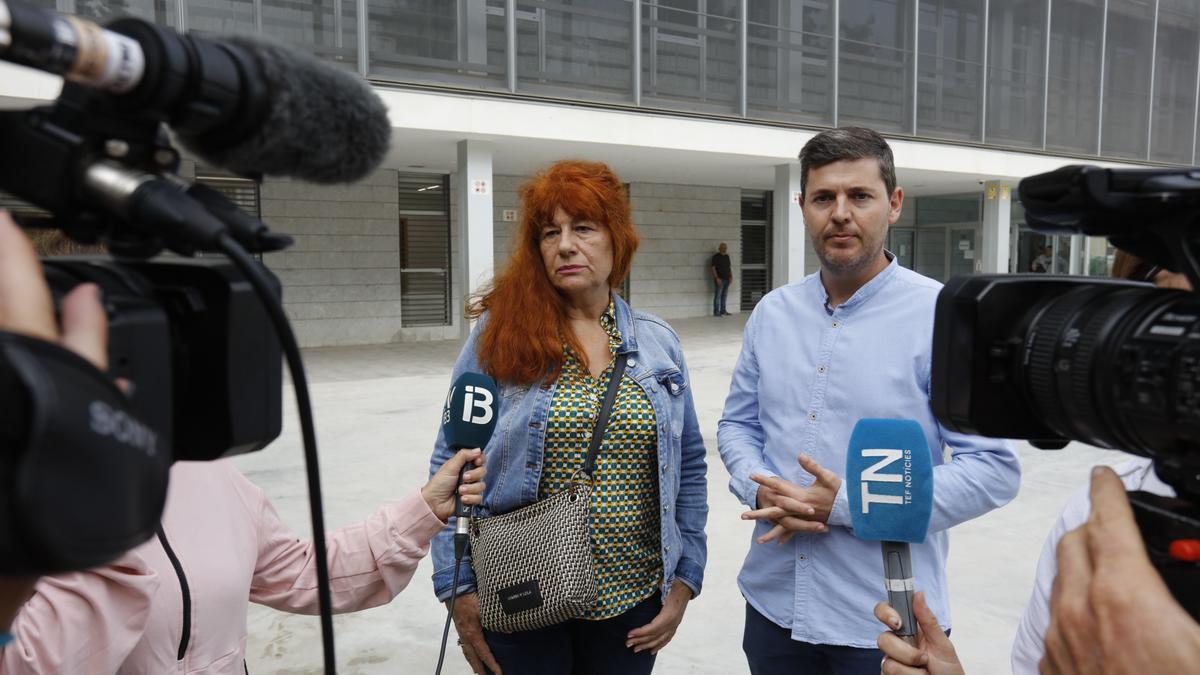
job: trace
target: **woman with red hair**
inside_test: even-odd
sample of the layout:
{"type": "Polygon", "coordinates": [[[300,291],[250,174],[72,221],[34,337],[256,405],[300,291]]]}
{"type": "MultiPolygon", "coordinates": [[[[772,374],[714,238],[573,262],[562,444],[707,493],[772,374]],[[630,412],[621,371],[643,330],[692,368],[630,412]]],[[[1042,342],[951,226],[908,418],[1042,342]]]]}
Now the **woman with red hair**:
{"type": "MultiPolygon", "coordinates": [[[[598,588],[597,603],[578,618],[548,628],[508,634],[482,630],[472,569],[462,565],[454,616],[462,651],[474,671],[511,675],[584,673],[633,675],[651,672],[656,653],[672,639],[688,601],[700,592],[706,558],[705,522],[707,517],[705,449],[694,409],[687,370],[677,335],[662,319],[634,310],[614,291],[627,276],[638,242],[624,185],[605,164],[562,160],[528,182],[520,191],[522,218],[510,259],[491,285],[472,304],[467,315],[478,320],[455,365],[452,380],[467,371],[487,371],[502,387],[496,432],[485,450],[490,480],[478,516],[507,513],[563,490],[584,462],[616,358],[624,354],[626,364],[597,455],[591,498],[592,555],[598,588]]],[[[434,539],[434,590],[443,602],[453,594],[453,523],[434,539]]],[[[439,467],[451,453],[440,433],[430,465],[439,467]]]]}

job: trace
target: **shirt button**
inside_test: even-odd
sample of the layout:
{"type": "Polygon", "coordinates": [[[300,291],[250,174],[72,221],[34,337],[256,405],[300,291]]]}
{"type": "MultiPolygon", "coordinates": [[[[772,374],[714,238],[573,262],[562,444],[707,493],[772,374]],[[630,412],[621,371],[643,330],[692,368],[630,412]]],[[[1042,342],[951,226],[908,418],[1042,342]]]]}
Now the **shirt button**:
{"type": "Polygon", "coordinates": [[[818,372],[822,374],[826,373],[826,367],[823,365],[818,368],[818,372]]]}
{"type": "Polygon", "coordinates": [[[806,559],[806,555],[802,553],[798,555],[798,559],[801,561],[805,561],[806,559]]]}
{"type": "Polygon", "coordinates": [[[812,421],[816,421],[817,417],[816,412],[811,412],[813,413],[809,413],[809,419],[812,421]]]}
{"type": "Polygon", "coordinates": [[[663,507],[663,511],[665,512],[669,512],[670,507],[668,504],[664,504],[663,507]]]}
{"type": "Polygon", "coordinates": [[[832,327],[834,328],[838,328],[839,326],[839,322],[835,321],[832,323],[832,327]]]}

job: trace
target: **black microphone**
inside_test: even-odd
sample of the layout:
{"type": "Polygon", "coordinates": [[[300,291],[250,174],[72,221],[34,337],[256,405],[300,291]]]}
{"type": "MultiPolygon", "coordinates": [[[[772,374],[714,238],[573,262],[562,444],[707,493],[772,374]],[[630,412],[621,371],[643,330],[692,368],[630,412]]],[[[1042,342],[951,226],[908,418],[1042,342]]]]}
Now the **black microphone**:
{"type": "MultiPolygon", "coordinates": [[[[454,383],[447,397],[442,413],[442,427],[447,445],[453,452],[465,448],[485,448],[493,434],[498,417],[497,402],[497,388],[493,379],[487,375],[465,371],[454,383]]],[[[454,542],[456,560],[461,560],[465,553],[469,540],[469,527],[472,508],[463,504],[461,495],[456,497],[456,522],[454,542]]]]}
{"type": "Polygon", "coordinates": [[[185,147],[212,165],[245,175],[292,176],[316,183],[352,182],[375,170],[390,147],[391,126],[384,103],[362,79],[310,55],[256,38],[238,37],[216,40],[180,34],[140,19],[122,18],[104,29],[80,17],[68,17],[15,0],[0,0],[0,58],[60,75],[74,84],[63,88],[91,87],[119,110],[144,113],[169,124],[185,147]]]}

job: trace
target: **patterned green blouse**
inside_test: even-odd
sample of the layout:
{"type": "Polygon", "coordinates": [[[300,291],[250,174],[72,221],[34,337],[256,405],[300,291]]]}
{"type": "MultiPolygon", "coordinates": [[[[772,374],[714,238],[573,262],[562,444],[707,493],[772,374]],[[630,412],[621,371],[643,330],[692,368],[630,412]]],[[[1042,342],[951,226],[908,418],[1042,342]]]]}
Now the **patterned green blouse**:
{"type": "MultiPolygon", "coordinates": [[[[658,504],[656,416],[647,395],[628,374],[622,378],[597,458],[591,502],[591,526],[598,597],[594,607],[582,615],[582,619],[599,620],[616,617],[653,595],[662,580],[658,504]]],[[[567,487],[573,473],[584,465],[595,422],[601,408],[612,369],[612,362],[598,378],[593,378],[571,350],[565,347],[565,359],[550,408],[544,450],[544,466],[539,485],[539,498],[543,499],[567,487]]],[[[600,321],[609,336],[609,351],[615,355],[622,342],[612,302],[600,321]]]]}

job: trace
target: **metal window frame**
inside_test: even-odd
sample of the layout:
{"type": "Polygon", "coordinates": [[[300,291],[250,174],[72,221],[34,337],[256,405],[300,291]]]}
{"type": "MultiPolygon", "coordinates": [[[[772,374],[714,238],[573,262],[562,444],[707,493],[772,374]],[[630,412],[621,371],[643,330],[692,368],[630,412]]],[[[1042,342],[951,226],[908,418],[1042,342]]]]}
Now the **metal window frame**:
{"type": "Polygon", "coordinates": [[[841,39],[840,18],[841,0],[834,0],[833,5],[832,73],[832,125],[835,129],[839,126],[840,88],[840,43],[841,39]]]}
{"type": "Polygon", "coordinates": [[[1200,41],[1198,41],[1197,49],[1196,72],[1196,82],[1194,96],[1194,109],[1192,129],[1193,139],[1191,160],[1192,164],[1196,164],[1197,150],[1197,140],[1200,135],[1197,131],[1197,127],[1200,127],[1200,41]]]}
{"type": "Polygon", "coordinates": [[[639,108],[642,104],[642,0],[632,0],[631,5],[632,14],[631,21],[631,64],[632,72],[631,83],[633,104],[639,108]]]}
{"type": "Polygon", "coordinates": [[[914,137],[918,135],[918,118],[919,104],[918,100],[919,78],[920,10],[920,0],[910,0],[912,9],[912,48],[911,52],[913,61],[912,68],[912,80],[911,121],[911,133],[914,137]]]}
{"type": "Polygon", "coordinates": [[[1096,156],[1102,155],[1103,143],[1104,108],[1105,96],[1105,81],[1107,66],[1107,39],[1109,8],[1109,0],[1103,0],[1102,9],[1102,20],[1100,48],[1099,78],[1098,87],[1097,133],[1096,156]]]}
{"type": "Polygon", "coordinates": [[[739,310],[745,312],[751,308],[742,306],[742,296],[747,290],[745,279],[747,270],[754,271],[763,271],[764,275],[763,297],[772,290],[773,254],[774,203],[774,190],[744,189],[740,191],[738,203],[739,207],[739,222],[738,241],[741,252],[739,268],[740,280],[738,299],[739,310]],[[744,240],[744,233],[743,228],[747,226],[764,228],[764,262],[748,264],[744,262],[744,251],[741,247],[744,240]],[[749,220],[740,218],[740,207],[743,200],[748,194],[756,198],[761,198],[764,202],[765,219],[761,220],[749,220]]]}
{"type": "Polygon", "coordinates": [[[1157,58],[1158,29],[1160,5],[1161,0],[1155,0],[1152,24],[1153,28],[1150,54],[1151,60],[1148,101],[1149,105],[1147,121],[1147,144],[1145,158],[1148,162],[1151,158],[1153,147],[1153,136],[1155,105],[1155,82],[1157,58]]]}
{"type": "MultiPolygon", "coordinates": [[[[452,326],[455,320],[453,308],[453,278],[455,263],[452,250],[453,226],[451,221],[450,182],[449,174],[434,173],[424,174],[417,172],[401,172],[404,176],[429,175],[431,180],[440,179],[442,202],[442,208],[437,211],[398,210],[397,229],[399,244],[403,246],[405,239],[404,225],[410,216],[444,216],[446,225],[445,254],[446,266],[442,268],[405,268],[403,251],[399,252],[397,263],[399,278],[402,328],[419,328],[445,326],[452,326]],[[441,273],[443,278],[442,298],[443,302],[443,324],[428,323],[406,324],[405,297],[405,273],[441,273]]],[[[397,182],[395,186],[399,192],[401,174],[397,174],[397,182]]]]}
{"type": "Polygon", "coordinates": [[[1052,24],[1053,0],[1047,0],[1044,46],[1043,96],[1042,124],[1041,133],[1041,149],[1045,152],[1047,145],[1047,140],[1049,81],[1052,24]]]}
{"type": "Polygon", "coordinates": [[[748,111],[748,0],[740,0],[739,5],[738,50],[739,73],[738,78],[738,114],[743,118],[747,117],[748,111]]]}
{"type": "MultiPolygon", "coordinates": [[[[631,99],[635,107],[643,107],[644,64],[650,58],[649,76],[654,77],[654,49],[645,57],[643,9],[650,5],[652,14],[657,11],[657,2],[646,3],[642,0],[628,0],[630,11],[631,99]]],[[[994,101],[990,95],[992,32],[991,11],[996,4],[993,0],[982,0],[982,33],[978,133],[970,135],[981,145],[988,146],[989,105],[994,101]]],[[[749,0],[739,0],[736,14],[728,20],[736,22],[737,64],[736,116],[746,120],[754,117],[749,114],[749,0]]],[[[832,20],[828,93],[831,99],[828,111],[833,128],[840,124],[840,70],[842,32],[841,19],[842,0],[830,0],[832,20]]],[[[508,94],[521,94],[521,88],[517,70],[517,20],[527,20],[517,9],[516,0],[503,0],[503,7],[489,7],[490,13],[505,15],[506,87],[508,94]]],[[[1104,105],[1109,96],[1104,78],[1112,65],[1107,58],[1110,0],[1103,0],[1095,157],[1104,157],[1104,105]]],[[[911,0],[912,38],[912,84],[909,133],[921,139],[920,108],[920,0],[911,0]]],[[[1042,111],[1040,149],[1047,152],[1048,140],[1050,72],[1055,0],[1047,0],[1044,15],[1042,111]]],[[[1161,73],[1158,64],[1159,21],[1162,14],[1161,0],[1155,0],[1151,47],[1149,118],[1144,131],[1147,145],[1144,161],[1154,161],[1155,105],[1154,96],[1160,89],[1154,79],[1161,73]]],[[[357,72],[366,79],[371,74],[370,33],[370,8],[366,0],[353,0],[356,14],[357,72]]],[[[1193,104],[1192,144],[1191,159],[1194,164],[1200,156],[1200,50],[1198,46],[1193,104]]],[[[702,99],[707,86],[707,55],[704,35],[680,39],[653,31],[651,38],[674,42],[685,42],[700,49],[700,74],[699,93],[702,99]]],[[[335,44],[340,47],[345,41],[345,0],[333,0],[335,44]]],[[[547,34],[544,8],[533,11],[538,27],[539,58],[542,71],[545,66],[547,34]]],[[[189,0],[174,0],[176,30],[187,31],[189,26],[189,0]]],[[[251,0],[255,31],[264,32],[264,0],[251,0]]],[[[705,27],[708,11],[707,0],[698,0],[698,26],[705,27]]],[[[76,9],[77,0],[57,0],[58,10],[70,12],[76,9]]]]}
{"type": "Polygon", "coordinates": [[[245,211],[255,218],[261,218],[262,210],[261,182],[239,176],[235,176],[212,170],[198,167],[193,182],[216,188],[223,186],[228,186],[253,189],[254,200],[253,211],[245,211]]]}
{"type": "Polygon", "coordinates": [[[990,22],[990,0],[983,0],[983,13],[982,30],[983,38],[981,56],[981,87],[980,144],[986,144],[987,126],[987,117],[989,74],[989,53],[990,44],[989,40],[990,22]]]}

